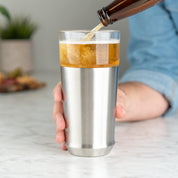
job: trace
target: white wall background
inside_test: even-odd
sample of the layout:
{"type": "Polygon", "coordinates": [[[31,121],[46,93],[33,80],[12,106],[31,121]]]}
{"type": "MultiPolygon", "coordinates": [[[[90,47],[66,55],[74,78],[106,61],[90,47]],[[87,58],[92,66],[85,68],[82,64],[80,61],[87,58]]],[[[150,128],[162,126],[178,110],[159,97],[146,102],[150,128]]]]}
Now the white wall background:
{"type": "MultiPolygon", "coordinates": [[[[58,41],[58,31],[66,29],[91,29],[99,23],[99,20],[97,16],[97,10],[108,4],[114,0],[0,0],[0,4],[6,6],[9,10],[11,12],[12,16],[17,15],[27,15],[31,16],[32,20],[38,24],[39,28],[38,32],[34,35],[33,39],[34,47],[34,62],[35,70],[59,70],[59,66],[58,41]]],[[[128,66],[126,59],[127,44],[129,36],[127,20],[123,20],[105,29],[115,29],[120,30],[121,34],[121,57],[120,74],[122,74],[128,66]]],[[[2,17],[0,17],[0,26],[3,22],[2,17]]]]}

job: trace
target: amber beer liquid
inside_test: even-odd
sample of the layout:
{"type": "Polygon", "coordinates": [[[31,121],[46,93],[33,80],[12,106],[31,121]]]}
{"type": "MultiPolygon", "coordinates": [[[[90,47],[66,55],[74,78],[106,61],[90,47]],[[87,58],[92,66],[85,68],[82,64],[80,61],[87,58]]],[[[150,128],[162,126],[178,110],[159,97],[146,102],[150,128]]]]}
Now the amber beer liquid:
{"type": "Polygon", "coordinates": [[[120,44],[119,40],[116,40],[112,39],[114,40],[104,41],[76,41],[69,42],[61,41],[59,45],[60,51],[60,62],[61,66],[65,67],[86,68],[94,68],[107,67],[111,67],[118,66],[119,64],[120,58],[119,60],[120,52],[120,44]]]}

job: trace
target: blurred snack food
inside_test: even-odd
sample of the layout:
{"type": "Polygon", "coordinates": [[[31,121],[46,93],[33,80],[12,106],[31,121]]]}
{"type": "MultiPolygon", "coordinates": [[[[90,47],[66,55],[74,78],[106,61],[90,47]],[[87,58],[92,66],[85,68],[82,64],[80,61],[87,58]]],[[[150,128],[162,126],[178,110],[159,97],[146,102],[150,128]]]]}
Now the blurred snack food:
{"type": "Polygon", "coordinates": [[[4,77],[4,76],[1,72],[0,74],[0,83],[1,83],[4,77]]]}
{"type": "Polygon", "coordinates": [[[2,93],[15,92],[27,90],[32,90],[40,88],[45,86],[45,83],[37,81],[35,78],[23,74],[20,69],[16,69],[16,70],[9,73],[5,75],[1,73],[0,74],[0,92],[2,93]]]}
{"type": "Polygon", "coordinates": [[[18,83],[23,84],[30,84],[36,82],[36,79],[32,77],[25,75],[23,76],[17,77],[16,79],[18,83]]]}
{"type": "Polygon", "coordinates": [[[16,68],[18,69],[14,70],[7,74],[7,78],[15,78],[21,76],[22,76],[22,70],[20,68],[16,68]]]}

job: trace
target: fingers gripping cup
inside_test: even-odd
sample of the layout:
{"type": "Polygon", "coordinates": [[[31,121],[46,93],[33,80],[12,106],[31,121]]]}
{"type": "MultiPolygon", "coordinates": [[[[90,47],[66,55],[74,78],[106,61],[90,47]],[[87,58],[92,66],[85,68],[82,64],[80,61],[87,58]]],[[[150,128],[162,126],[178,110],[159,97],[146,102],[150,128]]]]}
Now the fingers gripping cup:
{"type": "Polygon", "coordinates": [[[119,57],[120,35],[118,31],[103,31],[95,32],[94,37],[90,40],[82,40],[89,31],[60,31],[60,40],[59,44],[60,52],[61,76],[63,93],[64,93],[64,116],[68,127],[65,131],[66,141],[67,148],[71,154],[79,156],[100,156],[108,154],[111,150],[114,144],[114,134],[115,122],[114,113],[116,101],[118,76],[119,57]]]}

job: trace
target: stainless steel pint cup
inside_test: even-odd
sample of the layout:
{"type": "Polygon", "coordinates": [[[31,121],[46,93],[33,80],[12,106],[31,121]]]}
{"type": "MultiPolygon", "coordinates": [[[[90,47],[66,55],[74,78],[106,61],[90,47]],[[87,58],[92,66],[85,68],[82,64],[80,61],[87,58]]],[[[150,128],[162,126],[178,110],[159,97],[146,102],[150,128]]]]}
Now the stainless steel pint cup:
{"type": "Polygon", "coordinates": [[[114,139],[114,134],[115,122],[114,113],[116,102],[118,76],[119,56],[119,31],[104,31],[96,32],[94,39],[87,41],[82,41],[83,38],[88,32],[76,31],[64,31],[60,33],[60,52],[61,74],[62,87],[64,96],[64,115],[67,127],[65,131],[66,141],[67,148],[71,154],[79,156],[100,156],[108,154],[111,150],[115,142],[114,139]]]}

